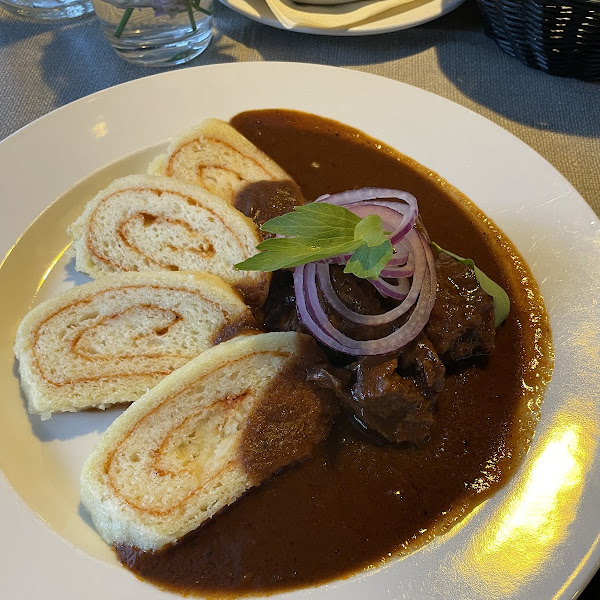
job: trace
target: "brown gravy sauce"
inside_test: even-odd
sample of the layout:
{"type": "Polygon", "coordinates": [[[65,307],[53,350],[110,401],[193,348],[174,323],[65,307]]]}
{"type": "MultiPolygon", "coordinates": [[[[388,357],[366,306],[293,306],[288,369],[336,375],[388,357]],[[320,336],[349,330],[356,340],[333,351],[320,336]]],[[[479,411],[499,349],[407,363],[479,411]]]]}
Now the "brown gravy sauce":
{"type": "Polygon", "coordinates": [[[256,333],[261,331],[261,329],[256,322],[254,318],[250,313],[234,321],[225,323],[222,327],[215,331],[212,337],[212,345],[216,345],[220,343],[234,338],[240,335],[244,335],[256,333]]]}
{"type": "Polygon", "coordinates": [[[544,389],[550,377],[553,359],[548,320],[536,285],[525,263],[505,236],[459,192],[426,168],[355,129],[327,119],[289,111],[268,110],[243,113],[231,119],[234,126],[281,165],[297,181],[307,202],[322,194],[366,186],[406,189],[417,197],[424,222],[433,241],[458,254],[475,258],[477,265],[506,289],[512,301],[510,316],[497,332],[495,353],[486,361],[451,374],[438,400],[438,409],[430,440],[421,447],[394,448],[371,443],[346,419],[339,416],[331,434],[306,460],[282,471],[173,547],[151,554],[127,547],[116,548],[119,559],[137,575],[160,586],[189,595],[226,597],[270,593],[323,583],[393,559],[452,527],[478,504],[504,485],[526,452],[537,420],[544,389]]]}

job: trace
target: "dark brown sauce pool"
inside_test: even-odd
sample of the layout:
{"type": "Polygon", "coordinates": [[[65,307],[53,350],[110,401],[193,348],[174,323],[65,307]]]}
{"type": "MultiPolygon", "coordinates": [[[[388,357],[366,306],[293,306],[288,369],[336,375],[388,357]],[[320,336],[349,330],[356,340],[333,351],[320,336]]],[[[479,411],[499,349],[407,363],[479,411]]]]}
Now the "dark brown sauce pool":
{"type": "Polygon", "coordinates": [[[537,419],[544,388],[551,374],[552,356],[548,323],[537,288],[525,264],[508,240],[454,188],[420,165],[354,129],[326,119],[295,112],[270,110],[241,113],[231,123],[277,162],[297,181],[308,202],[323,194],[366,186],[406,189],[417,197],[424,222],[433,240],[459,255],[475,258],[477,265],[507,290],[512,303],[510,316],[498,331],[495,351],[488,361],[451,375],[438,399],[438,409],[430,441],[419,448],[394,448],[368,443],[346,419],[339,418],[331,435],[307,460],[286,470],[250,493],[174,547],[152,554],[125,547],[117,548],[119,559],[140,577],[181,593],[214,596],[269,593],[327,582],[388,561],[449,528],[484,499],[504,485],[526,451],[537,419]]]}

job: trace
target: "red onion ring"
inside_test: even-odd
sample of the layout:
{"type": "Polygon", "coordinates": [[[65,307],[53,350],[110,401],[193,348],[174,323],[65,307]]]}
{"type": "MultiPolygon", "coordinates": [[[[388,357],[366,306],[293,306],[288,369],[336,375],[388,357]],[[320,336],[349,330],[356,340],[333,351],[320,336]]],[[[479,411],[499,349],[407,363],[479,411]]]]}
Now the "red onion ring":
{"type": "Polygon", "coordinates": [[[415,269],[414,260],[410,260],[403,264],[398,266],[390,266],[391,260],[384,268],[380,273],[380,277],[387,278],[404,278],[409,277],[413,275],[415,269]]]}
{"type": "Polygon", "coordinates": [[[407,248],[400,244],[396,244],[394,247],[394,255],[387,264],[386,267],[387,268],[398,266],[402,266],[407,264],[409,257],[409,252],[407,248]]]}
{"type": "Polygon", "coordinates": [[[380,216],[385,230],[390,231],[389,238],[394,248],[394,255],[376,280],[369,280],[381,295],[399,300],[399,304],[390,310],[378,315],[366,315],[355,312],[342,302],[332,284],[330,274],[331,264],[346,264],[352,255],[343,255],[295,267],[294,272],[294,286],[298,311],[301,321],[318,340],[337,351],[352,355],[370,356],[387,354],[398,350],[408,344],[421,332],[428,320],[435,300],[436,288],[435,264],[429,244],[414,227],[418,213],[417,200],[409,193],[397,190],[382,188],[365,188],[319,197],[315,202],[324,202],[345,207],[361,218],[373,214],[380,216]],[[334,327],[328,318],[319,298],[319,288],[326,303],[343,317],[359,324],[373,326],[391,323],[412,309],[412,313],[404,324],[392,333],[382,338],[364,341],[352,339],[334,327]]]}
{"type": "Polygon", "coordinates": [[[372,283],[381,295],[390,298],[402,301],[406,298],[410,289],[410,285],[405,277],[398,279],[396,284],[389,283],[384,280],[373,281],[372,283]]]}
{"type": "MultiPolygon", "coordinates": [[[[407,312],[414,305],[421,290],[427,267],[425,254],[420,236],[416,230],[412,230],[407,237],[414,247],[415,273],[413,277],[409,292],[401,303],[386,313],[375,315],[368,315],[357,313],[346,306],[339,298],[335,292],[328,276],[329,267],[323,264],[319,264],[321,276],[320,280],[316,276],[316,270],[314,280],[321,284],[321,289],[326,300],[335,310],[348,319],[360,324],[372,326],[387,324],[397,319],[407,312]],[[322,276],[326,271],[322,267],[327,269],[327,277],[322,276]]],[[[316,295],[317,300],[316,305],[311,308],[317,320],[327,319],[326,315],[318,300],[316,295]]]]}
{"type": "Polygon", "coordinates": [[[411,194],[404,191],[385,188],[360,188],[362,189],[351,190],[331,195],[327,194],[317,198],[314,202],[326,202],[344,207],[362,217],[368,214],[380,214],[385,227],[394,228],[389,240],[394,245],[403,238],[414,225],[418,214],[417,199],[411,194]],[[388,208],[397,215],[403,215],[402,220],[398,223],[397,216],[392,217],[388,208]],[[400,199],[403,203],[386,200],[391,198],[400,199]],[[386,217],[393,220],[393,222],[387,222],[386,217]],[[371,207],[366,213],[365,206],[371,207]]]}
{"type": "Polygon", "coordinates": [[[294,285],[299,315],[303,323],[319,341],[335,350],[351,355],[372,356],[389,354],[402,348],[415,338],[422,330],[427,322],[435,300],[436,279],[433,255],[427,244],[423,244],[428,274],[424,279],[420,295],[412,314],[404,325],[389,335],[375,340],[360,341],[351,339],[333,327],[324,313],[318,315],[315,309],[319,304],[317,289],[315,283],[316,265],[312,263],[296,267],[294,271],[294,285]]]}
{"type": "Polygon", "coordinates": [[[367,200],[376,200],[390,198],[396,198],[402,200],[412,207],[414,211],[417,211],[417,202],[415,197],[411,194],[405,191],[387,188],[361,188],[334,194],[325,194],[317,198],[314,202],[326,202],[330,204],[340,205],[344,205],[360,202],[367,200]]]}

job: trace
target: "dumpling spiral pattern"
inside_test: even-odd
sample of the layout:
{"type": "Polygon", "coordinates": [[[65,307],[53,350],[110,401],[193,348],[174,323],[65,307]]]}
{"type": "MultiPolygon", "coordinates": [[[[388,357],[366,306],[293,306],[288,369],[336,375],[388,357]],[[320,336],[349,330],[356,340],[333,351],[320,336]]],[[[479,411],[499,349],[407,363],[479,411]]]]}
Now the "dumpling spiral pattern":
{"type": "Polygon", "coordinates": [[[165,154],[158,157],[151,163],[149,170],[151,174],[168,176],[200,186],[233,205],[237,193],[247,184],[262,181],[276,181],[289,180],[290,176],[272,160],[226,122],[216,119],[207,119],[198,126],[190,128],[174,138],[165,154]]]}
{"type": "Polygon", "coordinates": [[[133,401],[171,372],[180,367],[211,345],[220,331],[235,324],[253,325],[254,321],[247,307],[232,289],[216,277],[206,274],[201,277],[182,273],[130,273],[116,275],[74,288],[56,298],[43,303],[26,316],[19,329],[16,346],[22,380],[29,399],[31,412],[46,413],[133,401]]]}
{"type": "Polygon", "coordinates": [[[267,294],[269,278],[265,273],[234,270],[233,265],[256,253],[256,246],[260,241],[255,225],[237,210],[201,188],[164,177],[130,176],[116,181],[89,202],[83,214],[69,229],[74,242],[78,269],[94,277],[122,271],[205,271],[218,275],[241,292],[249,303],[260,307],[267,294]]]}

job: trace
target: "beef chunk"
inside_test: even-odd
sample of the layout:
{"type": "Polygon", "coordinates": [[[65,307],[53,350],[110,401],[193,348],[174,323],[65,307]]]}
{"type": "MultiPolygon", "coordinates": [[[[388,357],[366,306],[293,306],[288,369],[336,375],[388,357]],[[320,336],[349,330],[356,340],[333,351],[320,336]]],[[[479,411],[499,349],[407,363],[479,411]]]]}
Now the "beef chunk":
{"type": "Polygon", "coordinates": [[[351,392],[344,403],[364,425],[376,431],[389,441],[395,443],[406,442],[416,444],[424,442],[429,436],[434,416],[435,404],[438,393],[443,389],[445,378],[445,369],[430,340],[422,333],[396,357],[363,357],[349,367],[354,376],[351,392]]]}
{"type": "Polygon", "coordinates": [[[425,328],[425,334],[431,341],[438,354],[445,363],[456,361],[490,353],[493,349],[495,336],[493,299],[481,289],[471,269],[443,252],[436,257],[437,289],[436,300],[428,323],[425,328]]]}
{"type": "Polygon", "coordinates": [[[444,384],[445,368],[429,341],[422,333],[400,357],[391,356],[379,357],[363,357],[345,368],[326,367],[311,373],[310,378],[322,387],[333,390],[345,408],[366,428],[377,433],[389,442],[418,444],[428,439],[433,419],[436,399],[444,384]]]}
{"type": "Polygon", "coordinates": [[[349,395],[344,403],[364,425],[376,431],[389,441],[396,443],[420,443],[428,438],[433,421],[434,407],[436,393],[423,386],[417,377],[400,375],[397,370],[399,360],[395,357],[368,357],[358,361],[351,367],[356,379],[349,395]]]}
{"type": "Polygon", "coordinates": [[[420,443],[428,438],[433,419],[435,393],[427,394],[416,377],[402,376],[397,372],[398,358],[388,357],[364,357],[346,368],[327,367],[316,370],[310,374],[309,378],[323,388],[333,390],[345,409],[356,417],[360,424],[389,442],[396,443],[406,442],[416,444],[420,443]]]}
{"type": "Polygon", "coordinates": [[[296,307],[296,301],[293,283],[293,275],[291,271],[284,270],[280,270],[273,273],[268,296],[263,309],[264,317],[264,324],[267,331],[295,331],[308,333],[302,325],[299,318],[296,307]]]}
{"type": "Polygon", "coordinates": [[[445,367],[438,355],[431,341],[427,338],[425,334],[421,332],[413,342],[403,349],[399,357],[399,369],[403,373],[415,376],[423,389],[427,392],[430,397],[434,393],[438,393],[443,389],[445,380],[445,367]]]}
{"type": "Polygon", "coordinates": [[[348,369],[335,367],[329,364],[327,365],[321,365],[313,369],[307,373],[308,380],[312,381],[320,387],[325,389],[332,390],[340,401],[347,396],[349,392],[352,377],[351,373],[348,369]]]}

